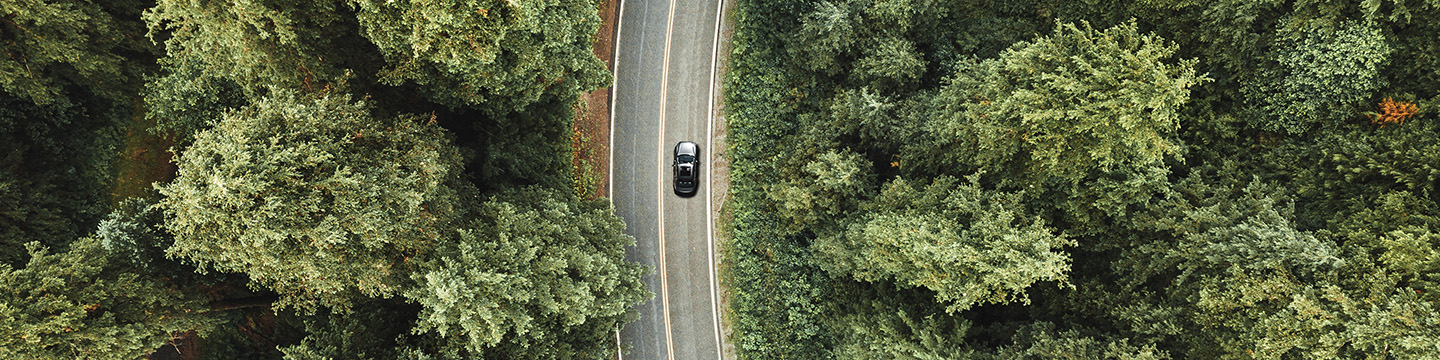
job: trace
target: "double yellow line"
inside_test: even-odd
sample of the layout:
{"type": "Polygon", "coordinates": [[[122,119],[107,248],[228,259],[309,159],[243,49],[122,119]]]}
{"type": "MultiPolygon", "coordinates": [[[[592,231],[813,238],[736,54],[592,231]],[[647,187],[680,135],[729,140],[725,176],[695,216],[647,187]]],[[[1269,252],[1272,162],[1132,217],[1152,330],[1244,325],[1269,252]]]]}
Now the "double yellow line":
{"type": "MultiPolygon", "coordinates": [[[[676,5],[675,0],[669,0],[661,79],[660,97],[658,166],[660,170],[657,176],[657,226],[662,309],[667,359],[674,359],[673,331],[670,319],[665,243],[664,212],[664,190],[666,142],[665,137],[666,107],[668,100],[668,78],[676,5]]],[[[717,359],[723,359],[719,311],[713,236],[713,212],[711,190],[713,170],[706,161],[706,231],[710,295],[714,338],[717,351],[717,359]]],[[[718,59],[719,43],[722,15],[724,11],[724,0],[719,0],[715,22],[715,34],[712,45],[712,56],[710,68],[709,97],[707,101],[707,144],[713,143],[716,68],[718,59]]],[[[610,164],[613,169],[614,119],[619,72],[620,40],[624,14],[624,0],[620,0],[613,54],[615,58],[615,75],[612,79],[610,106],[611,118],[610,164]]],[[[607,191],[613,198],[613,172],[612,168],[607,191]]],[[[617,359],[623,359],[623,352],[617,347],[617,359]]],[[[618,328],[616,334],[617,345],[621,342],[618,328]]],[[[702,152],[702,158],[709,159],[702,152]]]]}

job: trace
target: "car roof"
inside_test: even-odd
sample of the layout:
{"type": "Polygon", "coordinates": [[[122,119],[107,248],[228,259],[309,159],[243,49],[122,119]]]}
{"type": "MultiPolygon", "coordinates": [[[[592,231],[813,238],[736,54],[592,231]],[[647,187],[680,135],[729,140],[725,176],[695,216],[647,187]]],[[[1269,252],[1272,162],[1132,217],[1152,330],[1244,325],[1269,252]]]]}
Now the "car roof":
{"type": "Polygon", "coordinates": [[[675,150],[676,155],[698,155],[698,145],[692,142],[688,141],[681,141],[676,145],[675,150]]]}

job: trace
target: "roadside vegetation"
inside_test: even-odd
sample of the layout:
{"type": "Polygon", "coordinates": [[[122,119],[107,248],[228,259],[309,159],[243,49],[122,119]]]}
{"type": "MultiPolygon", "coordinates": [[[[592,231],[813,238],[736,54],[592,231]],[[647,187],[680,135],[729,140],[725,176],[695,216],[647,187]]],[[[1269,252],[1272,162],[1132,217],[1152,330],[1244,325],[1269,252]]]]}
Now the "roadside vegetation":
{"type": "Polygon", "coordinates": [[[0,146],[0,288],[0,359],[133,359],[150,355],[202,359],[463,359],[606,359],[616,352],[613,331],[634,318],[629,308],[651,296],[639,280],[650,269],[624,260],[624,248],[634,242],[606,200],[599,197],[594,147],[575,124],[582,94],[610,84],[610,75],[592,50],[600,20],[594,0],[380,1],[19,0],[0,3],[0,146]]]}
{"type": "Polygon", "coordinates": [[[1123,1],[739,0],[732,15],[736,28],[725,90],[732,171],[723,278],[728,288],[733,343],[742,359],[1011,359],[1020,358],[1233,359],[1440,358],[1440,259],[1440,126],[1433,111],[1440,102],[1440,2],[1253,1],[1123,1]]]}

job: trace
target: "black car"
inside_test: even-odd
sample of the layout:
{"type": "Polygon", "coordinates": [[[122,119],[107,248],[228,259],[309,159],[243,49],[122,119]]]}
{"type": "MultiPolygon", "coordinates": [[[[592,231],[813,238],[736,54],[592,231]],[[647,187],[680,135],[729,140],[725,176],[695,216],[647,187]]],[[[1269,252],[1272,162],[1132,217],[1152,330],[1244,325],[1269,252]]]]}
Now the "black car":
{"type": "Polygon", "coordinates": [[[697,193],[699,181],[699,170],[700,166],[698,145],[689,141],[681,141],[676,146],[674,150],[674,161],[672,165],[674,172],[674,191],[677,195],[685,197],[693,196],[697,193]]]}

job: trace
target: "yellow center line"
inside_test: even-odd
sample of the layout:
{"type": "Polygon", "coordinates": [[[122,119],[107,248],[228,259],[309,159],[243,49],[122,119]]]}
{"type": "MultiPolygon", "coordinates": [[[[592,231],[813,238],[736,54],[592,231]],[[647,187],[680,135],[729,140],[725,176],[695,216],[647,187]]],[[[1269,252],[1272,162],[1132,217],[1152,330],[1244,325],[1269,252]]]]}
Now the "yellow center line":
{"type": "Polygon", "coordinates": [[[666,269],[665,233],[664,220],[664,184],[666,144],[665,137],[665,128],[668,85],[668,76],[675,11],[675,0],[670,0],[665,37],[664,53],[662,59],[662,71],[659,120],[659,142],[658,160],[659,170],[657,174],[657,213],[659,260],[661,284],[662,306],[667,359],[675,359],[668,295],[668,283],[666,269]]]}

